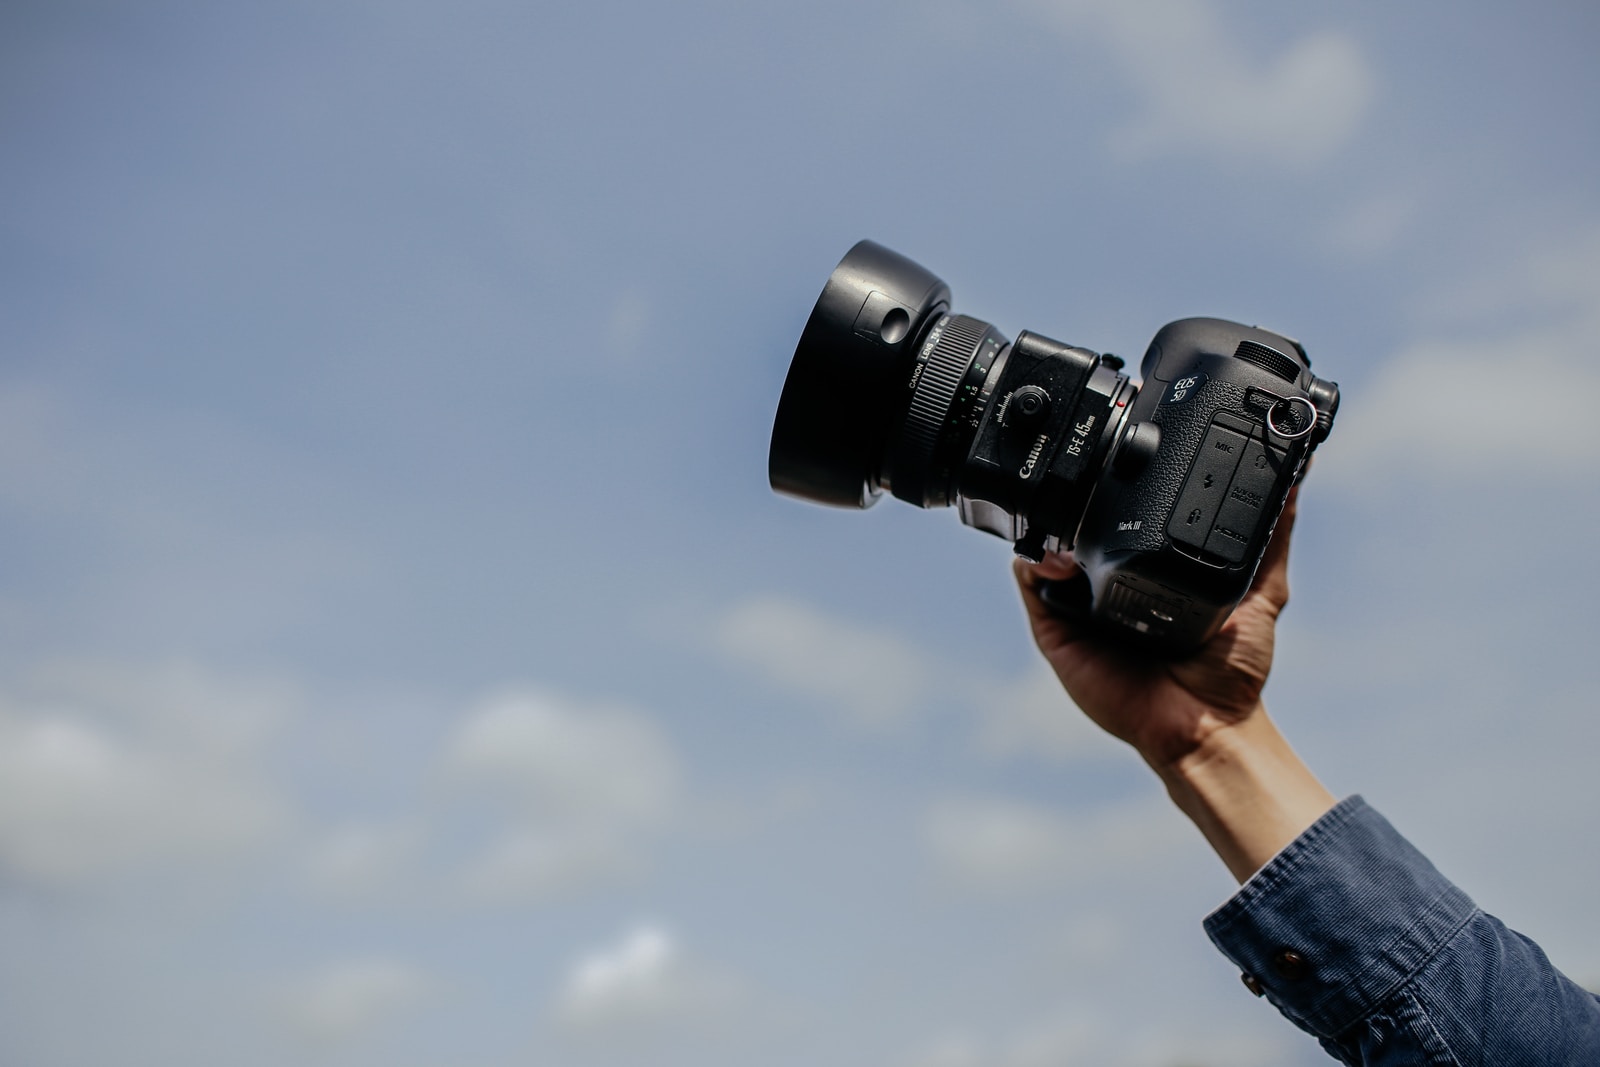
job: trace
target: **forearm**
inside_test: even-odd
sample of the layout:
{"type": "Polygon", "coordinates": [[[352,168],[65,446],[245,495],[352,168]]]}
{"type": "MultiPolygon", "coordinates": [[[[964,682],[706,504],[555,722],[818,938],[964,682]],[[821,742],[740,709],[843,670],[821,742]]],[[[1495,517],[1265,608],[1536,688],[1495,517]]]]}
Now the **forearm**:
{"type": "Polygon", "coordinates": [[[1174,802],[1196,825],[1241,884],[1332,807],[1335,801],[1278,731],[1261,706],[1243,720],[1211,730],[1194,749],[1170,762],[1146,759],[1162,778],[1174,802]]]}

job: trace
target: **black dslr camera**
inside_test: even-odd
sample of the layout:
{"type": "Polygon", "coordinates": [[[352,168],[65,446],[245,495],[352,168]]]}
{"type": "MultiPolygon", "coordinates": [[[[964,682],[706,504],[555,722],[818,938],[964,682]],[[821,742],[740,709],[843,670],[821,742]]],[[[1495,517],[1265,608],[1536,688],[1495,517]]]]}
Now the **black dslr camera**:
{"type": "Polygon", "coordinates": [[[1300,343],[1270,331],[1217,319],[1192,318],[1170,323],[1155,335],[1141,365],[1143,388],[1131,384],[1120,359],[1023,331],[1010,343],[989,323],[949,312],[950,288],[923,267],[875,243],[863,240],[840,261],[815,305],[795,352],[776,415],[768,462],[774,489],[820,503],[864,509],[885,490],[921,508],[955,505],[963,523],[1012,541],[1018,555],[1037,562],[1047,551],[1071,550],[1082,570],[1072,581],[1050,583],[1043,596],[1056,611],[1090,620],[1105,633],[1172,654],[1190,652],[1215,633],[1248,589],[1288,493],[1329,431],[1340,400],[1337,385],[1314,376],[1300,343]]]}

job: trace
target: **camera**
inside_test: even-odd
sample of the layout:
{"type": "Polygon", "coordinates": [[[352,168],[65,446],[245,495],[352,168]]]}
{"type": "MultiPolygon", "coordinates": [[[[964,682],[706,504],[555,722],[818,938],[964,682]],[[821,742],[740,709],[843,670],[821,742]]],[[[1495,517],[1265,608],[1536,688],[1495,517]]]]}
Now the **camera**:
{"type": "Polygon", "coordinates": [[[1143,386],[1131,382],[1121,359],[1025,331],[1010,341],[988,322],[951,312],[949,286],[915,262],[870,241],[861,241],[837,265],[815,305],[792,358],[775,418],[769,456],[769,482],[778,491],[822,504],[865,509],[886,491],[920,508],[954,506],[963,523],[1011,541],[1018,556],[1037,562],[1046,552],[1070,550],[1080,569],[1071,580],[1047,583],[1041,592],[1049,606],[1109,637],[1175,656],[1192,651],[1214,634],[1247,591],[1290,490],[1331,428],[1339,403],[1338,385],[1314,376],[1303,346],[1285,335],[1216,318],[1187,318],[1167,324],[1155,335],[1139,367],[1143,386]]]}

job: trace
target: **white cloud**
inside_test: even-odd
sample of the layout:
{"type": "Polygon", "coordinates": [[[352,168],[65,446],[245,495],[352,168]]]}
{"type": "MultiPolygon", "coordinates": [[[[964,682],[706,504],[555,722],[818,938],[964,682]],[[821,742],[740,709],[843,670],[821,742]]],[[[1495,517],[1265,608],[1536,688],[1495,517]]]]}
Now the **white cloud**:
{"type": "Polygon", "coordinates": [[[926,818],[923,831],[925,843],[941,870],[963,884],[994,889],[1018,889],[1058,883],[1071,878],[1088,858],[1077,854],[1074,832],[1062,815],[1015,802],[992,799],[965,798],[945,801],[932,809],[926,818]]]}
{"type": "Polygon", "coordinates": [[[404,873],[422,848],[423,836],[420,827],[407,824],[384,825],[365,823],[351,823],[330,829],[311,845],[306,873],[313,888],[331,896],[349,898],[367,897],[405,880],[404,873]]]}
{"type": "Polygon", "coordinates": [[[564,894],[636,873],[643,867],[643,845],[629,827],[590,825],[513,826],[501,833],[459,874],[460,887],[471,900],[500,901],[524,898],[540,898],[564,894]]]}
{"type": "Polygon", "coordinates": [[[870,725],[883,726],[906,720],[929,695],[937,670],[923,653],[895,633],[840,620],[794,600],[768,597],[738,605],[725,615],[714,631],[716,646],[731,659],[762,672],[778,684],[822,699],[870,725]]]}
{"type": "Polygon", "coordinates": [[[357,959],[331,963],[293,985],[280,996],[281,1013],[292,1029],[302,1037],[320,1043],[350,1041],[389,1025],[403,1012],[412,1011],[437,986],[416,966],[390,959],[357,959]]]}
{"type": "Polygon", "coordinates": [[[556,1007],[557,1018],[570,1027],[591,1031],[701,1023],[723,1014],[740,999],[739,983],[687,958],[676,938],[659,925],[641,924],[613,944],[584,955],[571,968],[556,1007]]]}
{"type": "Polygon", "coordinates": [[[976,750],[992,758],[1029,758],[1061,763],[1121,755],[1121,747],[1081,715],[1049,668],[1038,660],[1019,678],[984,677],[970,669],[952,670],[937,656],[890,630],[844,620],[794,600],[766,596],[730,608],[713,630],[717,649],[731,661],[754,668],[777,685],[847,712],[856,722],[875,728],[906,722],[936,702],[953,703],[973,715],[976,750]]]}
{"type": "Polygon", "coordinates": [[[470,709],[441,744],[431,788],[420,788],[385,818],[349,821],[329,827],[306,844],[300,873],[311,890],[323,896],[353,900],[385,898],[431,899],[436,892],[477,903],[509,903],[567,895],[644,872],[654,839],[678,821],[682,808],[684,772],[673,745],[650,716],[638,710],[577,701],[525,686],[509,688],[470,709]]]}
{"type": "Polygon", "coordinates": [[[1143,111],[1116,134],[1112,148],[1132,159],[1177,152],[1204,154],[1224,162],[1302,168],[1323,161],[1351,140],[1367,114],[1375,92],[1375,79],[1358,44],[1347,35],[1331,30],[1313,32],[1268,56],[1246,52],[1224,24],[1215,4],[1207,0],[1022,0],[1022,4],[1070,38],[1084,37],[1110,52],[1142,99],[1143,111]]]}
{"type": "Polygon", "coordinates": [[[683,775],[677,753],[653,722],[641,713],[610,707],[581,705],[532,691],[519,691],[491,700],[467,718],[447,747],[446,775],[457,784],[486,790],[503,802],[503,824],[496,836],[460,873],[460,887],[473,899],[502,900],[570,891],[637,870],[642,866],[646,837],[672,820],[680,802],[683,775]]]}
{"type": "Polygon", "coordinates": [[[1192,843],[1193,831],[1168,803],[1137,802],[1091,812],[1070,814],[1009,799],[989,797],[956,797],[935,804],[926,815],[923,827],[924,844],[936,865],[953,882],[971,888],[1005,893],[1022,892],[1117,876],[1167,858],[1192,843]]]}
{"type": "Polygon", "coordinates": [[[191,668],[142,671],[83,664],[45,671],[42,696],[0,702],[0,865],[14,877],[44,885],[84,887],[110,875],[169,863],[216,861],[265,843],[289,825],[289,806],[257,764],[270,724],[280,710],[274,690],[221,682],[191,668]]]}
{"type": "Polygon", "coordinates": [[[1377,256],[1394,248],[1416,217],[1421,199],[1411,190],[1390,189],[1376,193],[1356,202],[1324,229],[1321,240],[1327,247],[1346,256],[1364,258],[1377,256]]]}
{"type": "Polygon", "coordinates": [[[1435,287],[1419,308],[1423,318],[1439,327],[1466,332],[1484,332],[1485,323],[1509,316],[1530,324],[1570,323],[1581,318],[1591,325],[1600,315],[1600,219],[1573,219],[1557,234],[1530,239],[1518,252],[1489,256],[1468,266],[1473,271],[1465,278],[1453,277],[1435,287]]]}
{"type": "Polygon", "coordinates": [[[1423,342],[1402,351],[1340,409],[1335,446],[1319,457],[1317,478],[1349,482],[1377,477],[1385,480],[1420,475],[1483,487],[1490,478],[1546,479],[1593,471],[1600,460],[1600,424],[1587,413],[1591,397],[1600,396],[1600,367],[1580,357],[1569,337],[1558,331],[1515,334],[1495,339],[1423,342]]]}
{"type": "Polygon", "coordinates": [[[1343,399],[1331,446],[1319,458],[1316,478],[1358,487],[1419,476],[1469,488],[1512,475],[1520,481],[1587,479],[1600,461],[1600,422],[1589,416],[1590,398],[1600,395],[1600,365],[1594,358],[1594,339],[1600,331],[1600,227],[1589,227],[1563,243],[1534,252],[1434,300],[1434,314],[1452,321],[1396,353],[1372,380],[1343,399]],[[1485,317],[1502,321],[1498,328],[1484,324],[1485,317]]]}
{"type": "Polygon", "coordinates": [[[1099,729],[1077,709],[1050,668],[1040,660],[1020,681],[974,686],[971,699],[979,714],[979,749],[994,757],[1030,757],[1062,762],[1101,757],[1127,759],[1127,748],[1099,729]]]}
{"type": "Polygon", "coordinates": [[[139,664],[81,660],[60,660],[43,665],[33,673],[30,690],[56,706],[75,706],[105,719],[138,728],[190,750],[221,754],[248,755],[257,752],[297,713],[301,699],[292,685],[278,679],[226,677],[192,663],[139,664]]]}
{"type": "Polygon", "coordinates": [[[527,689],[492,699],[467,718],[448,747],[447,767],[458,778],[483,783],[522,800],[531,814],[629,820],[652,820],[674,804],[682,776],[675,752],[653,722],[640,713],[611,707],[580,705],[527,689]]]}
{"type": "Polygon", "coordinates": [[[619,1012],[654,1008],[661,998],[667,983],[668,971],[675,961],[678,949],[670,935],[655,926],[645,926],[632,931],[618,944],[589,954],[578,961],[570,973],[562,1000],[562,1015],[579,1020],[587,1020],[619,1012]]]}

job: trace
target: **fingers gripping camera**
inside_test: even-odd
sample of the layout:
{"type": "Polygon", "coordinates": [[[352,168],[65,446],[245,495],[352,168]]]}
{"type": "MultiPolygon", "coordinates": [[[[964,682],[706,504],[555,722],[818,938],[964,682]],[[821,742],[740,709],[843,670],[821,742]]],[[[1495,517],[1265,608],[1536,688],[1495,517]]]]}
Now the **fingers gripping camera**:
{"type": "Polygon", "coordinates": [[[963,523],[1011,541],[1019,555],[1035,561],[1048,551],[1071,550],[1082,569],[1077,578],[1046,591],[1053,608],[1088,620],[1106,635],[1181,655],[1212,636],[1246,592],[1290,489],[1331,427],[1340,399],[1336,384],[1315,377],[1299,342],[1270,331],[1217,319],[1189,318],[1166,325],[1153,339],[1141,365],[1142,387],[1131,382],[1120,359],[1024,331],[1010,342],[988,322],[950,312],[950,290],[938,277],[886,248],[863,240],[846,255],[825,285],[796,348],[775,419],[768,469],[774,489],[820,503],[864,509],[886,491],[921,508],[955,506],[963,523]]]}

